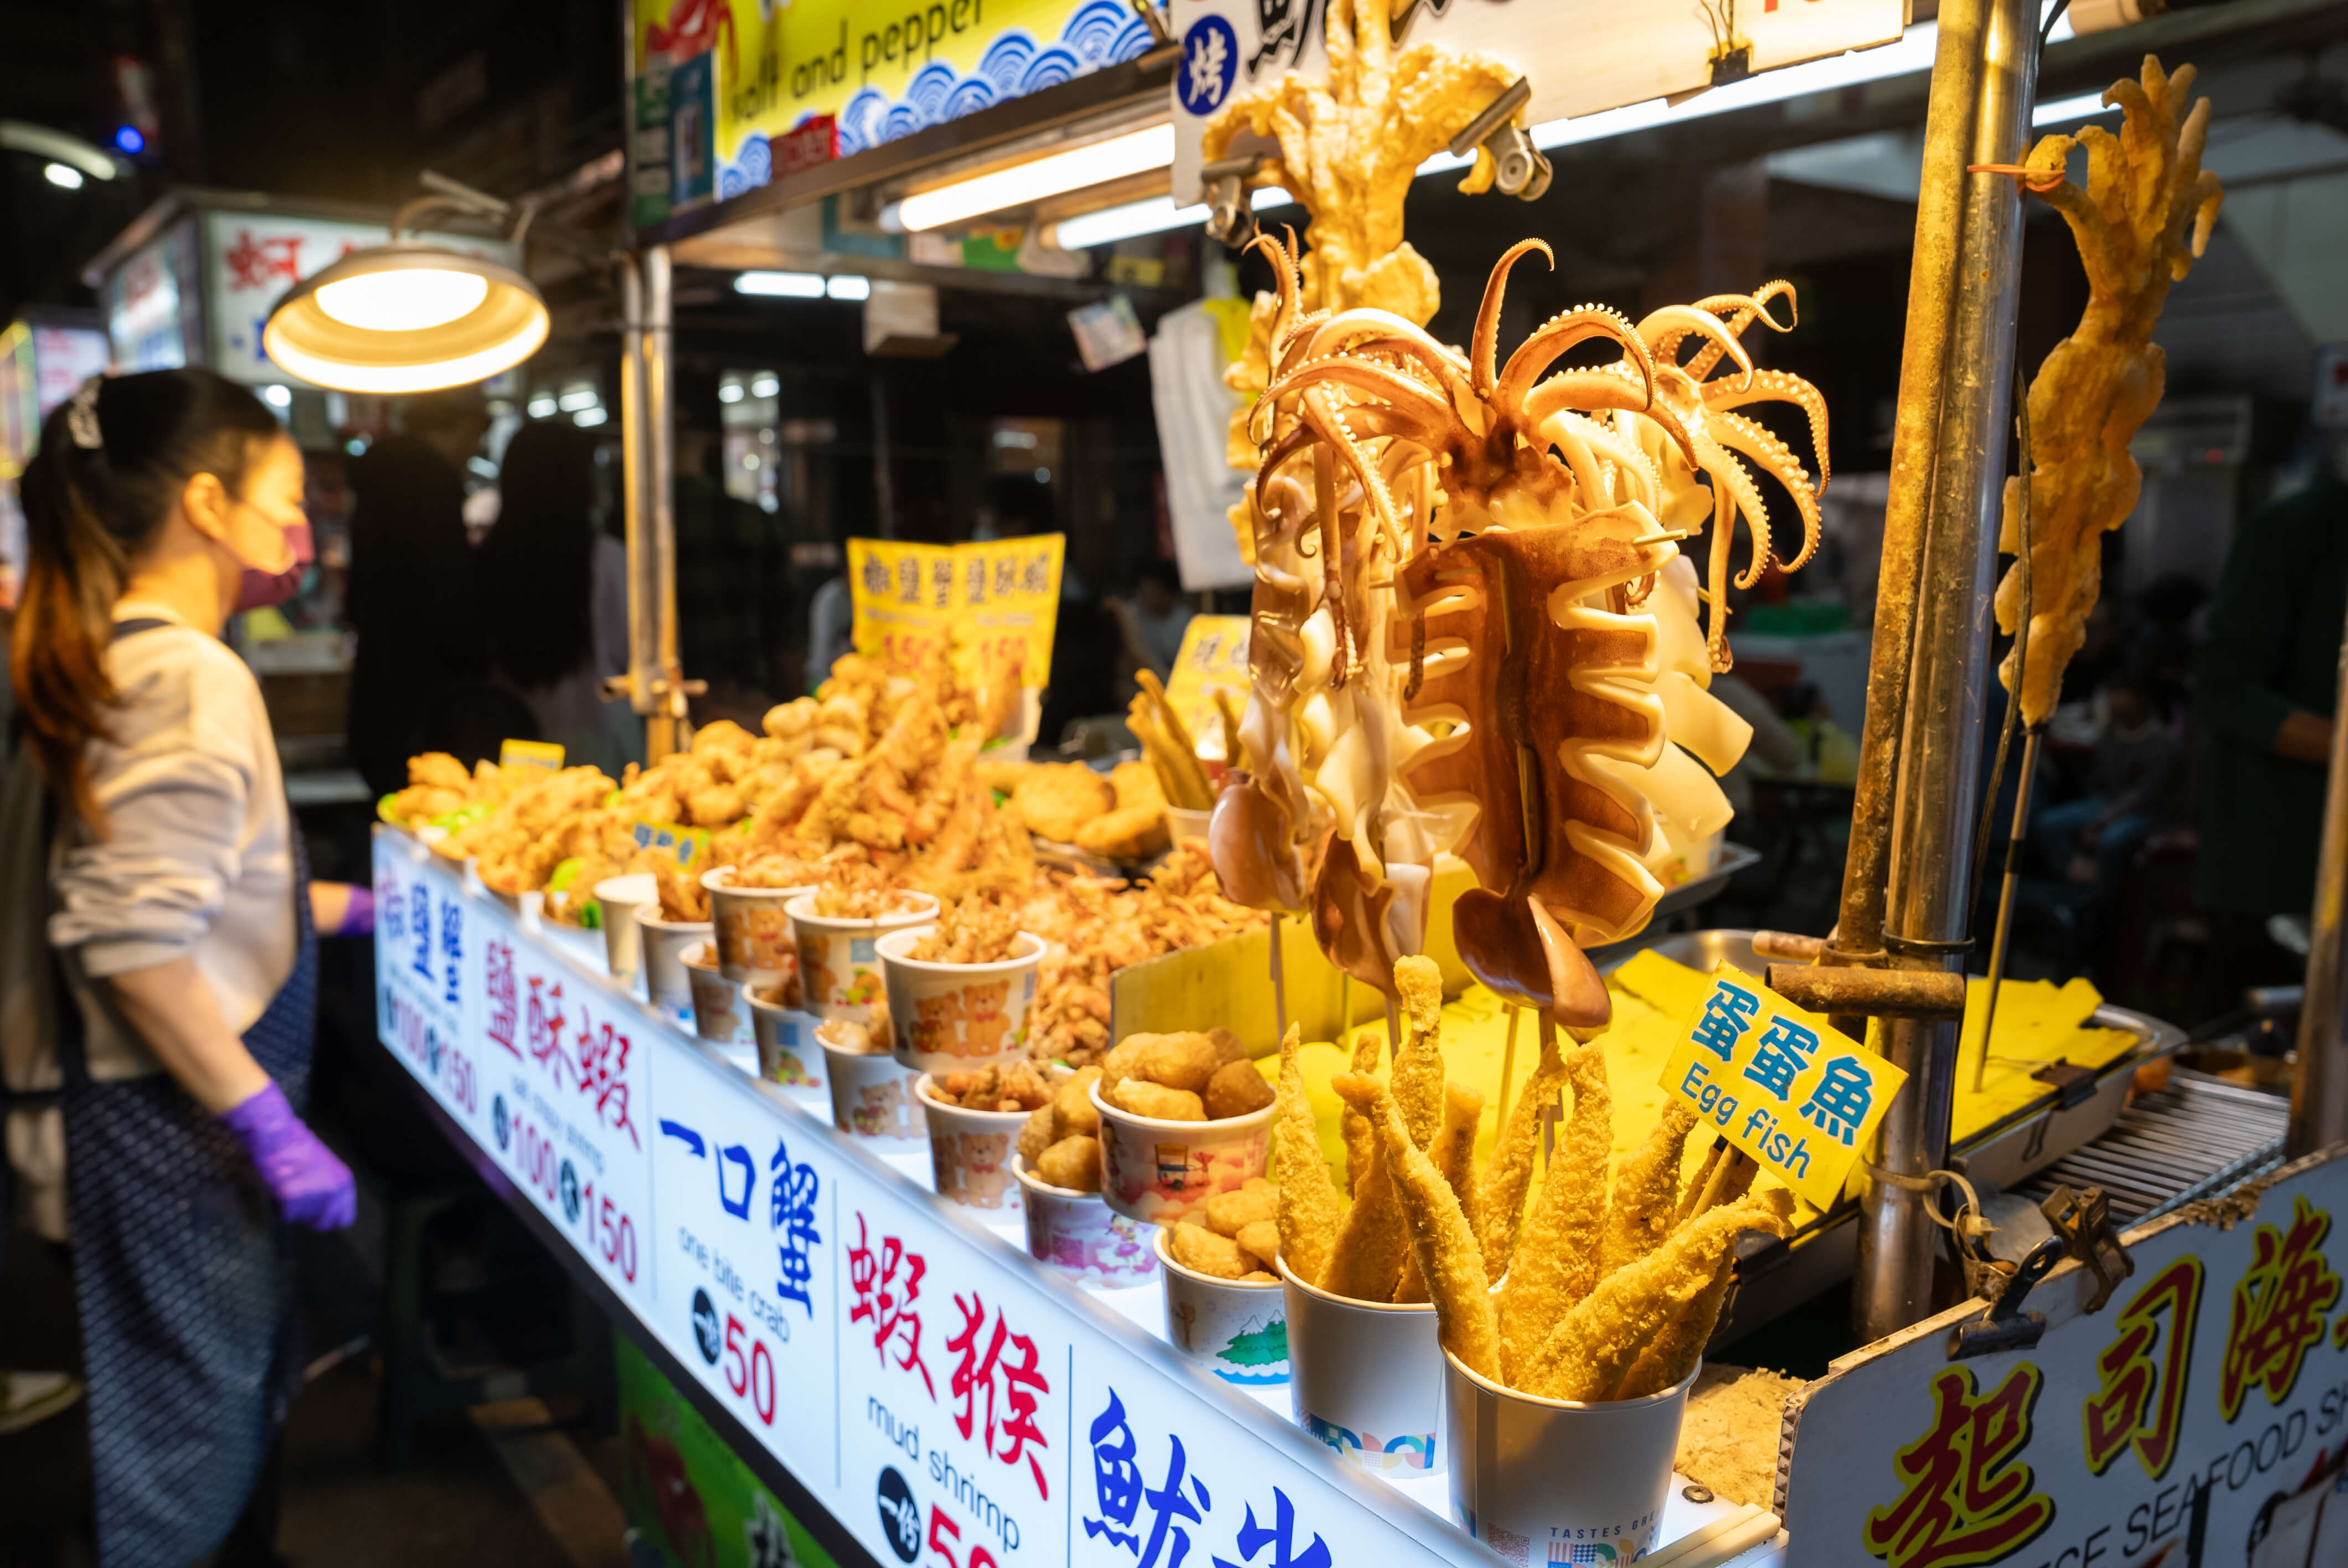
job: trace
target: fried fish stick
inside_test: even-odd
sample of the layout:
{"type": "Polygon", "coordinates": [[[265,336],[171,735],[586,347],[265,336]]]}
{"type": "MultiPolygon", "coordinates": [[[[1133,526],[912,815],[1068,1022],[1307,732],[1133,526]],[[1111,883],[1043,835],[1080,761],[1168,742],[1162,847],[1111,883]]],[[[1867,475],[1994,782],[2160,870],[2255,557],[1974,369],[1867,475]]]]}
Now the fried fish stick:
{"type": "Polygon", "coordinates": [[[1608,1277],[1561,1318],[1510,1380],[1510,1386],[1543,1398],[1586,1401],[1607,1399],[1673,1317],[1710,1286],[1736,1234],[1750,1228],[1785,1234],[1786,1194],[1772,1192],[1698,1216],[1649,1255],[1608,1277]]]}
{"type": "Polygon", "coordinates": [[[1694,1371],[1715,1327],[1736,1270],[1733,1250],[1723,1256],[1710,1283],[1670,1320],[1628,1372],[1613,1398],[1619,1399],[1636,1399],[1670,1389],[1694,1371]]]}
{"type": "Polygon", "coordinates": [[[1602,1046],[1586,1044],[1566,1058],[1565,1068],[1575,1091],[1573,1113],[1555,1148],[1541,1190],[1526,1219],[1501,1296],[1500,1319],[1504,1362],[1511,1386],[1521,1387],[1519,1373],[1549,1338],[1556,1324],[1588,1296],[1598,1282],[1598,1267],[1607,1199],[1607,1170],[1612,1143],[1611,1102],[1602,1046]]]}
{"type": "Polygon", "coordinates": [[[1399,959],[1393,970],[1399,998],[1403,1035],[1390,1075],[1391,1091],[1416,1147],[1423,1153],[1429,1148],[1439,1129],[1444,1113],[1445,1074],[1440,1039],[1441,973],[1433,960],[1415,955],[1399,959]]]}
{"type": "Polygon", "coordinates": [[[1345,1204],[1335,1190],[1326,1161],[1322,1156],[1313,1111],[1304,1086],[1301,1064],[1301,1027],[1292,1022],[1281,1044],[1281,1068],[1277,1091],[1280,1161],[1277,1215],[1281,1253],[1300,1279],[1318,1286],[1325,1271],[1345,1204]]]}
{"type": "MultiPolygon", "coordinates": [[[[1362,1184],[1372,1160],[1375,1142],[1366,1119],[1347,1104],[1341,1113],[1341,1133],[1346,1151],[1346,1185],[1348,1193],[1358,1199],[1362,1184]]],[[[1375,1075],[1383,1053],[1383,1041],[1373,1030],[1364,1030],[1356,1036],[1354,1045],[1351,1071],[1359,1074],[1375,1075]]]]}
{"type": "MultiPolygon", "coordinates": [[[[1473,1227],[1473,1144],[1483,1102],[1481,1092],[1457,1083],[1447,1085],[1442,1125],[1425,1153],[1444,1175],[1468,1222],[1471,1239],[1473,1227]]],[[[1430,1298],[1418,1259],[1414,1255],[1406,1263],[1394,1299],[1398,1303],[1422,1302],[1430,1298]]]]}
{"type": "Polygon", "coordinates": [[[1414,1261],[1422,1276],[1431,1283],[1441,1343],[1468,1368],[1490,1379],[1499,1377],[1497,1327],[1481,1259],[1472,1243],[1472,1230],[1453,1190],[1432,1159],[1413,1146],[1394,1094],[1365,1076],[1345,1073],[1333,1081],[1337,1092],[1371,1119],[1408,1225],[1414,1261]]]}
{"type": "Polygon", "coordinates": [[[1732,1147],[1725,1138],[1716,1137],[1694,1176],[1681,1196],[1673,1219],[1673,1229],[1697,1214],[1702,1196],[1706,1185],[1720,1168],[1723,1161],[1732,1156],[1732,1147]]]}
{"type": "Polygon", "coordinates": [[[1479,1248],[1488,1275],[1498,1279],[1510,1270],[1545,1112],[1555,1101],[1566,1077],[1566,1069],[1553,1033],[1548,1033],[1535,1073],[1528,1081],[1503,1127],[1479,1184],[1474,1215],[1479,1248]]]}
{"type": "Polygon", "coordinates": [[[1382,1149],[1373,1131],[1368,1155],[1351,1206],[1340,1225],[1322,1286],[1331,1293],[1359,1300],[1391,1303],[1410,1252],[1409,1234],[1397,1201],[1382,1149]]]}
{"type": "Polygon", "coordinates": [[[1684,1102],[1674,1099],[1665,1105],[1661,1120],[1618,1173],[1608,1211],[1600,1268],[1602,1276],[1643,1256],[1660,1244],[1674,1226],[1678,1175],[1686,1138],[1696,1123],[1696,1112],[1684,1102]]]}

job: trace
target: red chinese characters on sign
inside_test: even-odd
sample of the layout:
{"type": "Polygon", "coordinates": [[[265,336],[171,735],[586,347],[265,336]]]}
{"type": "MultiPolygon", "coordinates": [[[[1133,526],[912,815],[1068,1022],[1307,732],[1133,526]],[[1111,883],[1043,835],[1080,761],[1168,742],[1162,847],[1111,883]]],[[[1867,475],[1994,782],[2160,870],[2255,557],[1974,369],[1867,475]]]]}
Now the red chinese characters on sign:
{"type": "Polygon", "coordinates": [[[2084,1402],[2082,1412],[2085,1460],[2090,1471],[2100,1476],[2131,1444],[2147,1477],[2161,1480],[2176,1457],[2204,1269],[2199,1258],[2188,1255],[2176,1260],[2141,1289],[2114,1320],[2119,1334],[2097,1358],[2101,1389],[2084,1402]]]}
{"type": "Polygon", "coordinates": [[[240,228],[234,243],[221,254],[231,272],[232,287],[240,290],[263,289],[276,282],[290,285],[301,278],[300,252],[304,240],[299,235],[264,236],[256,241],[249,229],[240,228]]]}
{"type": "Polygon", "coordinates": [[[598,1122],[613,1132],[626,1132],[634,1146],[641,1149],[641,1141],[629,1115],[630,1091],[624,1077],[631,1048],[627,1035],[618,1032],[609,1020],[598,1026],[582,1007],[582,1027],[575,1041],[577,1051],[576,1070],[581,1094],[593,1098],[598,1122]]]}
{"type": "Polygon", "coordinates": [[[2219,1409],[2228,1423],[2236,1420],[2250,1388],[2263,1387],[2271,1404],[2280,1405],[2290,1394],[2308,1352],[2326,1332],[2325,1314],[2340,1300],[2343,1281],[2331,1269],[2320,1247],[2329,1231],[2330,1215],[2295,1196],[2291,1221],[2287,1233],[2263,1224],[2255,1230],[2253,1260],[2232,1291],[2228,1337],[2220,1375],[2219,1409]]]}
{"type": "Polygon", "coordinates": [[[1039,1395],[1049,1395],[1049,1384],[1039,1370],[1037,1347],[1031,1337],[1011,1333],[999,1307],[995,1312],[991,1335],[986,1331],[987,1309],[976,1291],[966,1300],[958,1294],[953,1298],[963,1319],[960,1331],[947,1342],[947,1350],[959,1358],[950,1384],[956,1401],[955,1427],[965,1440],[977,1440],[996,1460],[1014,1467],[1024,1458],[1044,1501],[1049,1496],[1039,1452],[1049,1445],[1036,1419],[1039,1395]]]}
{"type": "Polygon", "coordinates": [[[518,1020],[517,990],[511,945],[492,940],[484,946],[485,983],[484,989],[489,1011],[484,1032],[519,1060],[520,1053],[514,1038],[518,1020]]]}
{"type": "Polygon", "coordinates": [[[1865,1550],[1894,1568],[1962,1568],[1998,1562],[2042,1533],[2055,1518],[2055,1502],[2034,1488],[2034,1469],[2019,1458],[2032,1438],[2032,1417],[2044,1376],[2036,1366],[2023,1362],[1990,1394],[1977,1398],[1972,1368],[1952,1367],[1932,1378],[1935,1418],[1928,1430],[1895,1457],[1894,1471],[1905,1486],[1900,1498],[1869,1512],[1861,1538],[1865,1550]]]}
{"type": "Polygon", "coordinates": [[[567,1021],[560,1005],[563,992],[559,980],[551,986],[541,977],[533,975],[527,978],[526,1041],[530,1056],[561,1083],[574,1075],[563,1046],[562,1032],[567,1021]]]}
{"type": "Polygon", "coordinates": [[[848,1276],[855,1299],[849,1315],[851,1322],[869,1324],[872,1331],[872,1341],[885,1367],[892,1362],[901,1369],[917,1372],[933,1400],[935,1385],[921,1354],[922,1322],[915,1306],[927,1266],[921,1255],[907,1250],[898,1237],[883,1236],[877,1253],[870,1248],[866,1218],[858,1213],[859,1243],[848,1254],[848,1276]]]}

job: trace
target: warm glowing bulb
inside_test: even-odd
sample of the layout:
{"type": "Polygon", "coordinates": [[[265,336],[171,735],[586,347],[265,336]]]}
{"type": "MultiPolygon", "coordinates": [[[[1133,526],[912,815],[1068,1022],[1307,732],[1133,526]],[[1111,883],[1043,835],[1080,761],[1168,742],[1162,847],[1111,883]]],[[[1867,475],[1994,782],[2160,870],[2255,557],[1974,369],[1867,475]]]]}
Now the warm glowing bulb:
{"type": "Polygon", "coordinates": [[[318,307],[333,320],[362,330],[386,333],[420,331],[457,321],[478,308],[488,295],[489,280],[476,274],[439,269],[408,268],[365,273],[325,284],[314,292],[318,307]]]}

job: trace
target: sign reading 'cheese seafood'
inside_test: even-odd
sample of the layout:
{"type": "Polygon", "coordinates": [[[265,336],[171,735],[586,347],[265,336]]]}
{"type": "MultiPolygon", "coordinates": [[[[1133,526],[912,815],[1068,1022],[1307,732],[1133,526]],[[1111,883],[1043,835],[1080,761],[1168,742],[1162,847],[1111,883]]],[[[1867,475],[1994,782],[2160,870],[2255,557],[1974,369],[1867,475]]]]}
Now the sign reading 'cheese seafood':
{"type": "Polygon", "coordinates": [[[1663,1089],[1689,1103],[1710,1126],[1801,1196],[1822,1209],[1835,1202],[1851,1168],[1906,1080],[1904,1071],[1828,1026],[1824,1018],[1796,1008],[1753,978],[1724,963],[1715,969],[1713,987],[1686,1025],[1662,1081],[1663,1089]]]}

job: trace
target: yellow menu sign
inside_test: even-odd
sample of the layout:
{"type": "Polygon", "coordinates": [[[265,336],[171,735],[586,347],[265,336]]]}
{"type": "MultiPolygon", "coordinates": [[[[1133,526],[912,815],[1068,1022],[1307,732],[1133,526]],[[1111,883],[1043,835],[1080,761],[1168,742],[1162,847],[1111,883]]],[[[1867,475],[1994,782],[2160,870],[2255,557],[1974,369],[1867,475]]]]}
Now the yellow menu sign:
{"type": "Polygon", "coordinates": [[[888,540],[851,539],[847,546],[855,647],[860,653],[907,670],[924,670],[941,657],[951,658],[965,680],[974,677],[983,661],[1017,664],[1024,688],[1036,689],[1047,684],[1065,548],[1064,537],[1053,534],[943,546],[888,540]]]}
{"type": "Polygon", "coordinates": [[[1190,735],[1204,750],[1220,755],[1222,729],[1215,700],[1218,692],[1228,697],[1235,712],[1243,710],[1250,692],[1249,616],[1200,615],[1191,618],[1167,684],[1167,698],[1190,735]]]}
{"type": "Polygon", "coordinates": [[[1661,1081],[1664,1090],[1686,1102],[1722,1135],[1808,1202],[1822,1209],[1831,1205],[1907,1077],[1903,1071],[1828,1026],[1825,1019],[1795,1007],[1750,976],[1722,963],[1714,971],[1712,987],[1691,1018],[1661,1081]]]}
{"type": "Polygon", "coordinates": [[[508,738],[501,742],[499,762],[501,767],[523,766],[536,768],[551,773],[561,771],[563,764],[564,748],[561,744],[508,738]]]}

